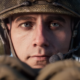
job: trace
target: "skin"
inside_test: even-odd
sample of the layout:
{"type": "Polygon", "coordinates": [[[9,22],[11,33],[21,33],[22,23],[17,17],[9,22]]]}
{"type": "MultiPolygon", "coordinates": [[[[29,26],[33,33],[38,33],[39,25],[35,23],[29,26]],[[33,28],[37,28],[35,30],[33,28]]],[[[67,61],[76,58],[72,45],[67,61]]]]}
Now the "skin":
{"type": "Polygon", "coordinates": [[[49,63],[49,58],[53,55],[59,53],[57,52],[61,52],[65,54],[68,51],[71,38],[71,19],[70,17],[66,15],[52,14],[19,14],[21,15],[17,14],[19,15],[14,15],[12,21],[11,19],[11,24],[7,24],[9,31],[12,42],[17,56],[20,60],[24,62],[33,68],[42,68],[49,63]]]}

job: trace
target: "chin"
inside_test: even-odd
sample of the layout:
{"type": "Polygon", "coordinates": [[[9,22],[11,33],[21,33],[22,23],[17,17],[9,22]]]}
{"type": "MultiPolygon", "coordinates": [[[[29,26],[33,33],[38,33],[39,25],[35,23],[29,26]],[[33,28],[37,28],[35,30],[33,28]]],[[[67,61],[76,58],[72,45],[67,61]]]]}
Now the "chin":
{"type": "Polygon", "coordinates": [[[31,67],[31,68],[36,69],[41,69],[45,67],[47,65],[39,65],[35,66],[31,67]]]}
{"type": "Polygon", "coordinates": [[[43,68],[50,63],[47,62],[49,61],[36,61],[36,62],[31,64],[29,61],[29,63],[25,63],[28,64],[31,68],[35,69],[39,69],[43,68]]]}

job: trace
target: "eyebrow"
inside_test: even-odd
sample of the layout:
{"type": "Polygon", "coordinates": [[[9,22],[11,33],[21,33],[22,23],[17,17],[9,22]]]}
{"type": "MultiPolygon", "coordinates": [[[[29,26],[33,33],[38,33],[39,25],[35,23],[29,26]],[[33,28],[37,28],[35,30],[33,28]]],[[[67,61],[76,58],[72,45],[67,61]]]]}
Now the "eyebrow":
{"type": "Polygon", "coordinates": [[[25,17],[21,16],[23,17],[19,17],[16,21],[17,24],[18,21],[25,20],[32,20],[36,21],[36,18],[34,17],[27,16],[25,17]]]}
{"type": "Polygon", "coordinates": [[[50,20],[56,20],[60,21],[64,23],[66,23],[65,19],[63,17],[59,16],[49,16],[45,19],[49,21],[50,20]]]}

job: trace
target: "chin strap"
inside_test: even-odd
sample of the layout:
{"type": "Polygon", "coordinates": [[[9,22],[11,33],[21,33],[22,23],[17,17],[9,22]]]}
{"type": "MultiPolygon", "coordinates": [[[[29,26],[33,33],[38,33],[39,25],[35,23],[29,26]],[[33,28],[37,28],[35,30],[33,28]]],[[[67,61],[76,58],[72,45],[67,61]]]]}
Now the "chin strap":
{"type": "Polygon", "coordinates": [[[5,50],[5,55],[7,53],[7,54],[11,54],[12,51],[13,56],[17,57],[17,55],[15,54],[15,51],[13,47],[13,45],[7,30],[7,27],[5,23],[3,20],[1,20],[2,22],[1,22],[1,25],[4,30],[4,34],[6,34],[4,35],[5,36],[5,41],[4,42],[5,42],[5,46],[7,46],[7,47],[4,48],[6,49],[7,47],[10,47],[9,49],[5,50]],[[9,46],[10,43],[10,46],[9,46]],[[8,46],[7,45],[8,45],[8,46]]]}
{"type": "MultiPolygon", "coordinates": [[[[61,53],[60,52],[51,56],[49,60],[50,63],[53,63],[57,61],[67,59],[71,58],[70,56],[71,54],[79,49],[80,49],[80,43],[79,46],[78,46],[74,49],[71,50],[65,54],[61,53]]],[[[72,59],[76,59],[75,60],[80,62],[80,57],[78,57],[74,55],[73,56],[72,54],[72,59]]]]}
{"type": "Polygon", "coordinates": [[[67,54],[64,56],[68,58],[69,57],[70,58],[72,56],[72,54],[74,54],[74,52],[76,52],[78,49],[80,49],[80,42],[79,45],[76,46],[75,48],[73,48],[74,45],[73,44],[74,44],[74,40],[76,37],[77,36],[78,30],[77,30],[80,23],[80,20],[77,22],[76,26],[73,28],[73,30],[72,30],[72,37],[71,37],[71,41],[70,41],[71,43],[70,43],[69,51],[67,52],[67,54]],[[70,56],[70,57],[69,56],[70,56]]]}
{"type": "Polygon", "coordinates": [[[79,45],[74,49],[70,50],[65,54],[64,55],[64,59],[69,58],[69,57],[71,54],[73,58],[72,52],[73,53],[79,50],[80,48],[80,42],[79,45]]]}

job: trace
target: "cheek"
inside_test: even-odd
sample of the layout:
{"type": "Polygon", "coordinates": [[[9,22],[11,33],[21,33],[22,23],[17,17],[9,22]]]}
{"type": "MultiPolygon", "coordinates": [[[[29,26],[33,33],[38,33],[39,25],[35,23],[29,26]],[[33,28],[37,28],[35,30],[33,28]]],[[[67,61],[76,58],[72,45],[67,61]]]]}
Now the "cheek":
{"type": "Polygon", "coordinates": [[[57,40],[56,38],[57,44],[57,46],[59,50],[60,51],[64,53],[66,53],[68,51],[70,43],[71,37],[71,31],[70,30],[66,31],[68,30],[64,31],[63,31],[58,34],[56,34],[57,40]]]}
{"type": "Polygon", "coordinates": [[[60,33],[56,35],[58,40],[62,43],[67,42],[65,41],[70,41],[71,35],[71,34],[72,33],[63,31],[61,32],[60,33]]]}
{"type": "Polygon", "coordinates": [[[56,50],[56,52],[61,52],[66,53],[68,51],[71,38],[71,30],[69,29],[62,29],[64,30],[59,31],[61,30],[54,31],[53,34],[54,35],[49,36],[50,42],[49,40],[50,44],[50,45],[54,46],[54,50],[56,50]]]}
{"type": "Polygon", "coordinates": [[[31,46],[31,42],[33,35],[33,34],[29,32],[23,32],[21,33],[15,30],[12,30],[11,33],[11,37],[15,51],[16,51],[16,53],[20,59],[24,59],[28,56],[27,51],[27,50],[29,46],[30,44],[31,46]]]}

